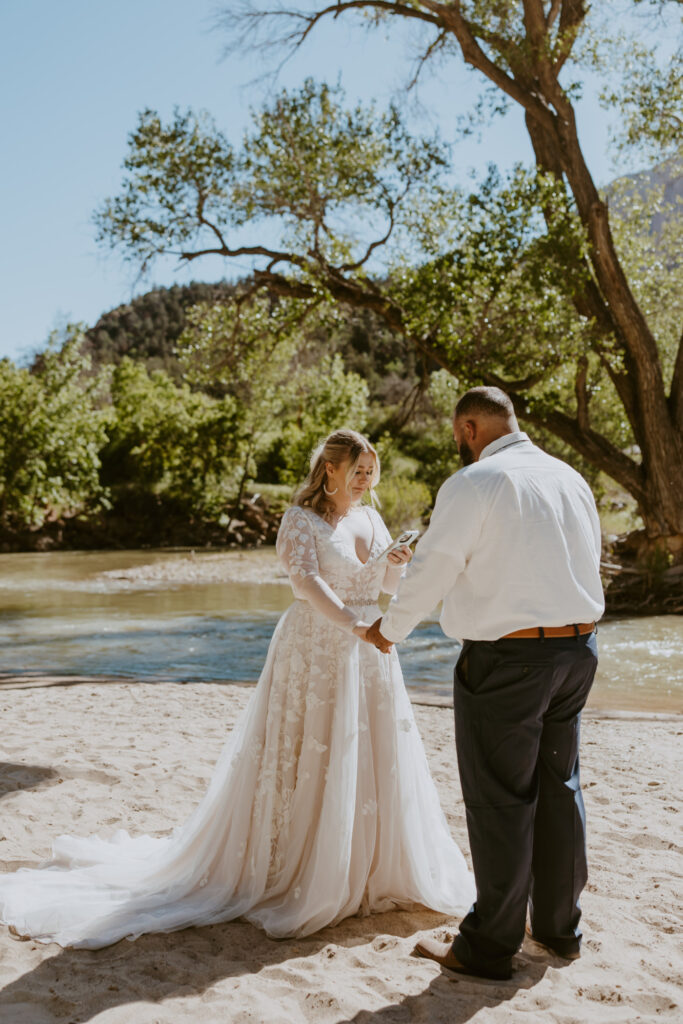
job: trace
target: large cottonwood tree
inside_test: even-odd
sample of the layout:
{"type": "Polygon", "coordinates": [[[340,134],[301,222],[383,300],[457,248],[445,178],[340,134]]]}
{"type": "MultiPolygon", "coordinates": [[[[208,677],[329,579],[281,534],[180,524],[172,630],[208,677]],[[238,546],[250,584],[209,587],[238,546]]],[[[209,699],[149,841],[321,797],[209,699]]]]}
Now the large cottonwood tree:
{"type": "MultiPolygon", "coordinates": [[[[595,187],[581,150],[570,91],[559,82],[585,22],[585,6],[578,2],[445,3],[429,0],[397,3],[356,0],[276,15],[292,28],[283,34],[292,46],[300,44],[323,18],[357,10],[379,19],[416,18],[433,33],[424,57],[448,45],[524,111],[537,162],[537,173],[489,179],[472,198],[444,186],[448,160],[436,142],[410,139],[395,108],[382,115],[360,107],[344,110],[333,91],[309,82],[297,93],[284,93],[262,111],[239,152],[205,120],[178,113],[169,125],[147,110],[132,136],[123,191],[98,214],[101,237],[144,265],[161,253],[176,252],[185,262],[211,255],[231,259],[248,256],[256,262],[252,286],[236,298],[235,331],[249,317],[250,297],[260,289],[325,315],[344,306],[368,308],[465,383],[484,381],[505,386],[524,420],[553,432],[594,465],[608,473],[636,498],[651,540],[683,556],[683,343],[677,346],[669,373],[615,245],[608,205],[595,187]],[[232,243],[235,230],[253,229],[253,243],[232,243]],[[381,252],[388,272],[380,278],[369,272],[381,252]],[[277,226],[278,243],[265,243],[275,229],[262,227],[265,218],[277,226]]],[[[244,10],[247,25],[273,25],[266,10],[244,10]]],[[[669,121],[662,117],[657,131],[666,133],[669,121]]]]}
{"type": "MultiPolygon", "coordinates": [[[[571,283],[571,300],[579,314],[590,319],[602,341],[594,347],[623,405],[642,457],[641,461],[609,452],[590,424],[590,396],[583,363],[576,367],[576,416],[555,415],[546,425],[590,460],[612,461],[611,472],[637,499],[651,536],[672,536],[671,548],[681,552],[683,523],[683,332],[680,337],[672,378],[665,382],[659,350],[615,247],[607,202],[597,189],[581,147],[572,92],[571,65],[590,50],[594,57],[610,60],[611,100],[623,108],[626,141],[637,144],[649,141],[665,147],[682,138],[683,61],[679,50],[660,67],[654,51],[631,39],[620,55],[613,45],[628,7],[656,13],[681,6],[664,0],[633,0],[633,4],[602,3],[602,22],[591,28],[586,0],[338,0],[308,3],[302,10],[260,1],[233,8],[226,21],[234,35],[241,28],[252,43],[260,41],[297,48],[311,36],[321,21],[360,13],[373,25],[406,20],[427,30],[421,65],[439,55],[451,56],[476,69],[497,94],[522,107],[538,169],[566,182],[587,235],[588,275],[571,283]]],[[[521,396],[514,396],[522,414],[525,404],[521,396]]]]}

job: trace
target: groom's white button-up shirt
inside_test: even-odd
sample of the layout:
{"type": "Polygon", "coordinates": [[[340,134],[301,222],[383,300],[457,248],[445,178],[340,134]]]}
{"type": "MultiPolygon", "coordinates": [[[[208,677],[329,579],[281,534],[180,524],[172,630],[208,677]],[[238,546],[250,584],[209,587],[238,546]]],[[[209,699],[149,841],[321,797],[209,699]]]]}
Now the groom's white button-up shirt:
{"type": "Polygon", "coordinates": [[[598,620],[605,608],[599,570],[601,544],[600,525],[593,495],[585,480],[573,468],[537,448],[524,432],[514,432],[497,439],[482,450],[479,461],[453,474],[439,489],[429,527],[416,546],[415,554],[381,624],[381,633],[390,641],[399,642],[443,600],[440,623],[447,636],[477,640],[495,640],[519,628],[556,626],[598,620]]]}

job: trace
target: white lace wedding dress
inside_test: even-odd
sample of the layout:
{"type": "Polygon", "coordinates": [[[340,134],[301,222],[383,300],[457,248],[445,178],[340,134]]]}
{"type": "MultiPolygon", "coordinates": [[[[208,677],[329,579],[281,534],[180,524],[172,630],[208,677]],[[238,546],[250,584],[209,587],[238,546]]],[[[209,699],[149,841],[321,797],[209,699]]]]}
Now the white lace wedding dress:
{"type": "Polygon", "coordinates": [[[373,509],[359,510],[372,518],[374,536],[368,563],[360,562],[354,547],[311,510],[294,507],[285,513],[277,546],[298,598],[278,622],[258,685],[226,743],[205,796],[187,822],[165,838],[131,837],[121,830],[112,838],[59,836],[54,843],[52,862],[0,876],[0,919],[24,935],[65,946],[98,948],[127,937],[244,917],[276,937],[306,935],[351,915],[418,903],[452,915],[469,909],[475,889],[461,852],[449,834],[404,687],[397,654],[383,655],[350,632],[359,617],[371,622],[379,613],[376,602],[383,583],[395,590],[398,572],[372,560],[391,540],[381,518],[373,509]]]}

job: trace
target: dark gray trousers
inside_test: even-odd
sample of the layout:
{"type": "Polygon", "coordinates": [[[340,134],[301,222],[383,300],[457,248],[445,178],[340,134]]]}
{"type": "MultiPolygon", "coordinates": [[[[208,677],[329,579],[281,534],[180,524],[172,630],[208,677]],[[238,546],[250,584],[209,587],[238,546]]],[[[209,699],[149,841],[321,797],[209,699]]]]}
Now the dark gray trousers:
{"type": "Polygon", "coordinates": [[[576,637],[523,640],[465,641],[454,673],[454,702],[457,754],[477,892],[475,904],[461,924],[452,948],[461,962],[496,977],[509,977],[512,957],[523,941],[528,904],[533,934],[563,953],[577,952],[581,941],[579,896],[586,882],[585,815],[579,779],[579,717],[591,687],[597,665],[596,633],[576,637]]]}

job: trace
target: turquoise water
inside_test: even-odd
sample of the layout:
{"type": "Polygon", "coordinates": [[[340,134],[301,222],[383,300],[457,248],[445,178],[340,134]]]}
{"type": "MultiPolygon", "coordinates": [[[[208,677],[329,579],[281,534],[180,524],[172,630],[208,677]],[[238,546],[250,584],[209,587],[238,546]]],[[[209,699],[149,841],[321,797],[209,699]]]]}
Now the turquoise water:
{"type": "MultiPolygon", "coordinates": [[[[0,556],[0,674],[97,675],[145,680],[200,681],[257,680],[275,623],[292,599],[285,582],[258,583],[255,578],[273,578],[274,558],[271,550],[249,553],[243,572],[247,581],[184,583],[161,570],[156,579],[154,569],[187,559],[188,552],[122,552],[19,554],[0,556]],[[142,577],[134,577],[143,565],[142,577]]],[[[590,703],[601,708],[660,711],[683,710],[683,618],[672,616],[605,621],[599,628],[600,668],[590,703]]],[[[399,650],[407,685],[448,695],[459,645],[444,636],[434,616],[419,627],[399,650]]],[[[199,579],[212,556],[199,555],[193,562],[199,579]]],[[[239,554],[228,556],[228,563],[242,573],[239,554]]]]}

